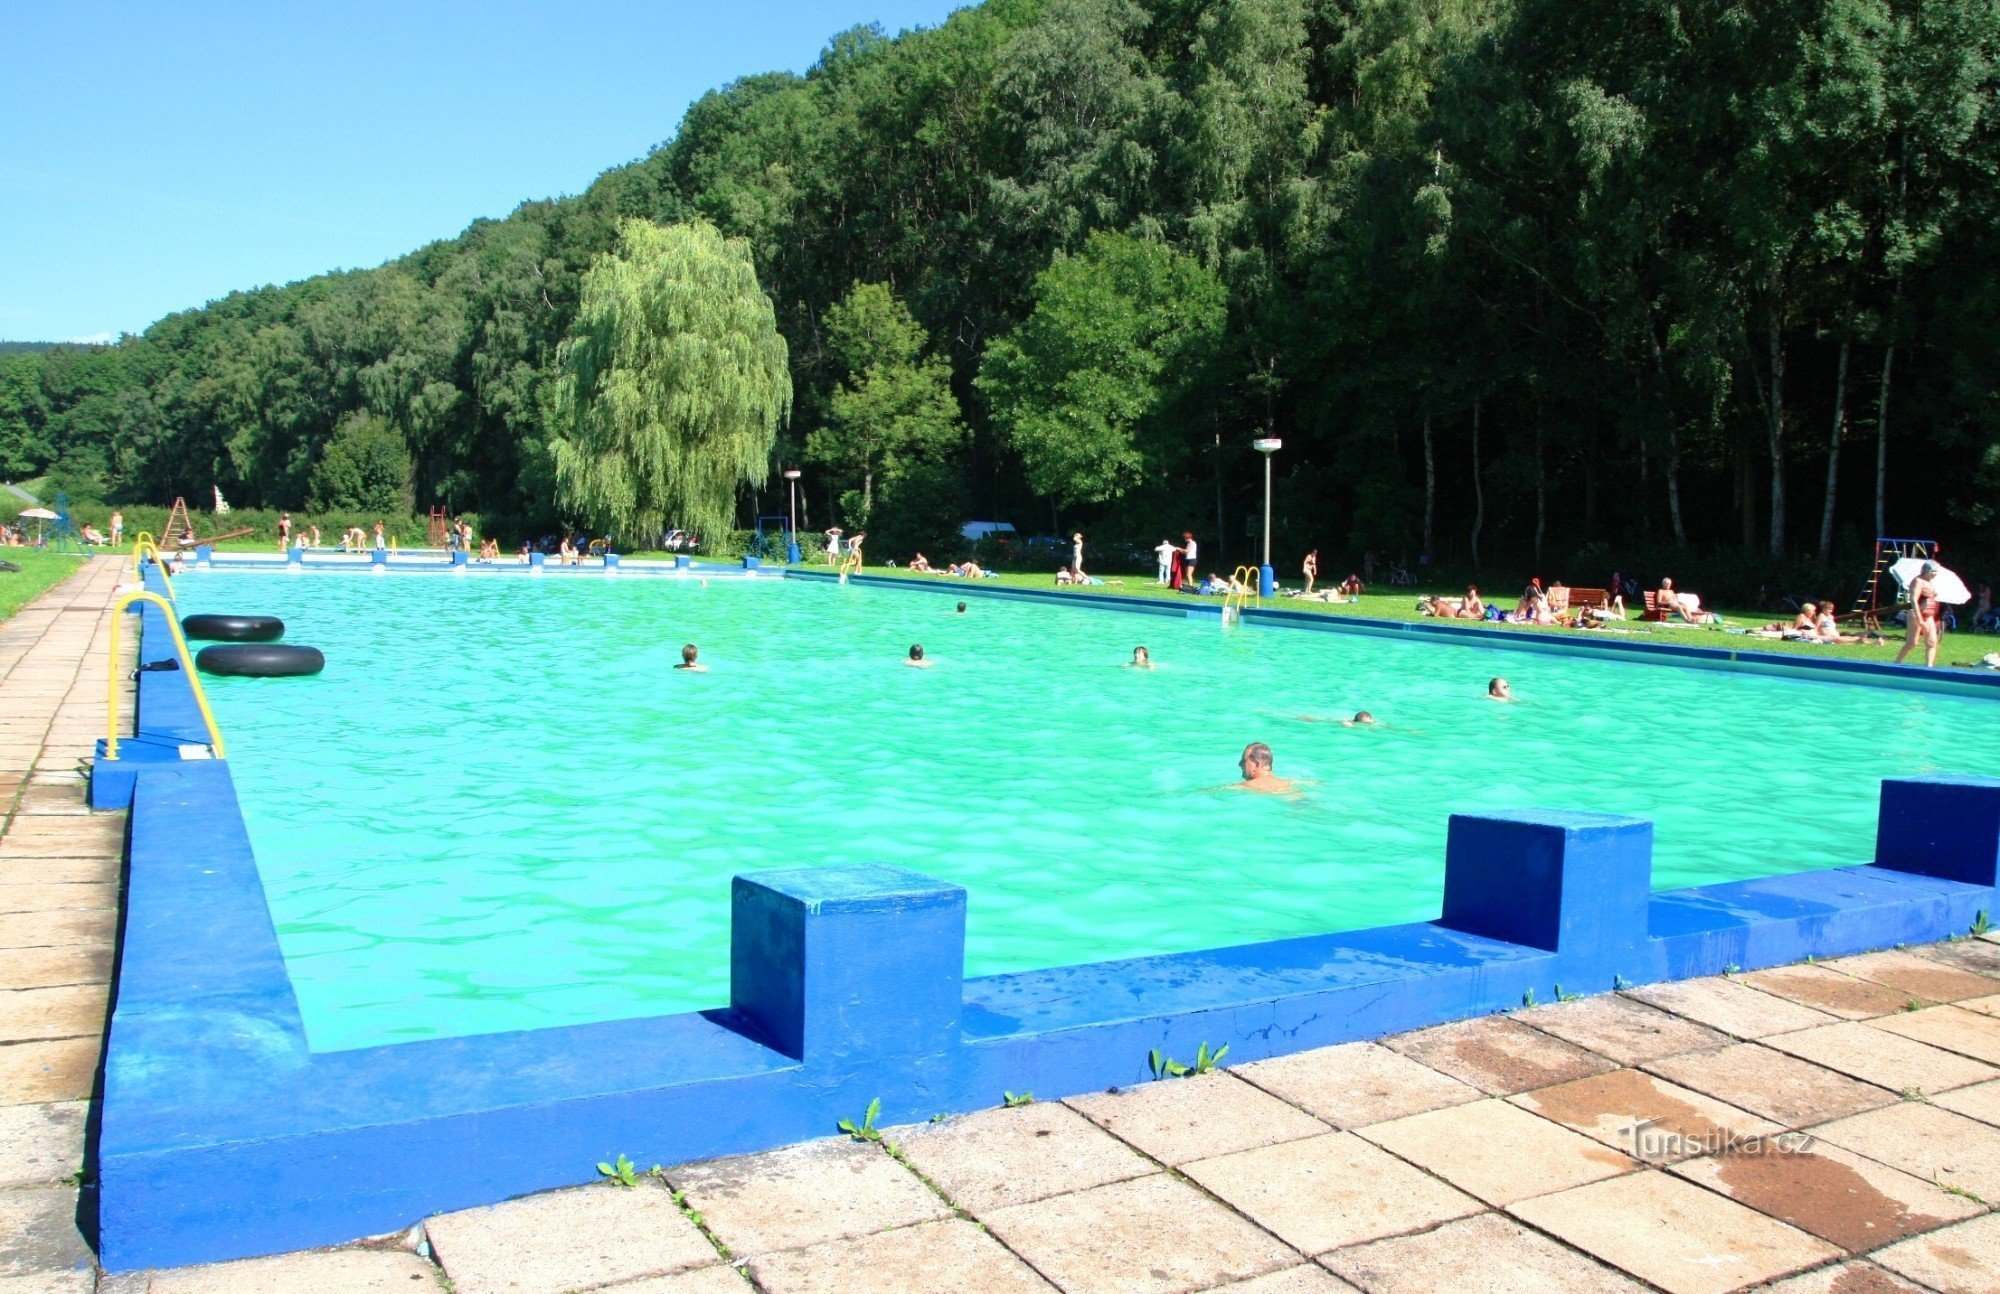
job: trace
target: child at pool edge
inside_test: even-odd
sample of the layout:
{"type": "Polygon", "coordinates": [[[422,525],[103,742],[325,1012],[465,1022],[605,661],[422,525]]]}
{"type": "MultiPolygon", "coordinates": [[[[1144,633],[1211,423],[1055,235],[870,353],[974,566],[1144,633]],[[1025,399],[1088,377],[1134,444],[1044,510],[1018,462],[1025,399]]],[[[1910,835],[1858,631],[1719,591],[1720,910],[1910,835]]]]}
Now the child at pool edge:
{"type": "Polygon", "coordinates": [[[913,644],[909,650],[908,656],[905,662],[906,666],[917,668],[931,668],[931,662],[925,659],[923,647],[919,644],[913,644]]]}
{"type": "Polygon", "coordinates": [[[677,670],[684,670],[694,672],[707,672],[707,667],[698,662],[698,647],[694,644],[690,643],[683,646],[681,654],[682,659],[680,664],[673,667],[677,670]]]}

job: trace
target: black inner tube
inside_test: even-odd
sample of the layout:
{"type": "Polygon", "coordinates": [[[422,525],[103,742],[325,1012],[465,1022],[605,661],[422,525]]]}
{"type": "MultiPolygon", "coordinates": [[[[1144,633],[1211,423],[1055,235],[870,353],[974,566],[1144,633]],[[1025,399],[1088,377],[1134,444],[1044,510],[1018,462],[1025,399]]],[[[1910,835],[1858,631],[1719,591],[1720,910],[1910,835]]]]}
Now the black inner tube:
{"type": "Polygon", "coordinates": [[[191,640],[262,643],[274,642],[283,636],[285,627],[282,620],[274,616],[221,614],[194,614],[182,618],[182,633],[191,640]]]}
{"type": "Polygon", "coordinates": [[[218,644],[205,647],[196,655],[196,665],[204,673],[233,676],[264,677],[315,675],[324,670],[325,658],[319,649],[298,644],[218,644]]]}

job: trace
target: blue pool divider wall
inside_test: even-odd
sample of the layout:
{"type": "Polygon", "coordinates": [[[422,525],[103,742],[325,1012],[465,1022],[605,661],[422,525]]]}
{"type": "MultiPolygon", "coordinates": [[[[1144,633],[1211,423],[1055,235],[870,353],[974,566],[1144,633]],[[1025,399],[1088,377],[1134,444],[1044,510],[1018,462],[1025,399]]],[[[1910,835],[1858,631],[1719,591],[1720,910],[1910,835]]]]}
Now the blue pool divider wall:
{"type": "MultiPolygon", "coordinates": [[[[278,1252],[398,1229],[428,1214],[594,1179],[594,1163],[625,1153],[644,1166],[756,1150],[826,1134],[879,1098],[884,1126],[997,1105],[1009,1089],[1053,1098],[1149,1080],[1148,1052],[1189,1060],[1204,1042],[1242,1062],[1499,1011],[1557,995],[1830,956],[1960,934],[1992,903],[2000,850],[2000,779],[1916,778],[1884,782],[1874,864],[1649,894],[1652,825],[1641,819],[1542,810],[1451,817],[1440,920],[973,979],[963,978],[965,894],[961,887],[888,866],[809,868],[741,875],[731,884],[731,1002],[712,1011],[328,1052],[311,1049],[279,948],[226,762],[153,759],[96,772],[131,795],[130,879],[118,995],[109,1035],[99,1152],[101,1261],[114,1272],[278,1252]]],[[[141,675],[140,738],[164,745],[186,738],[186,676],[165,670],[141,675]]],[[[154,609],[141,655],[158,650],[165,626],[154,609]]]]}

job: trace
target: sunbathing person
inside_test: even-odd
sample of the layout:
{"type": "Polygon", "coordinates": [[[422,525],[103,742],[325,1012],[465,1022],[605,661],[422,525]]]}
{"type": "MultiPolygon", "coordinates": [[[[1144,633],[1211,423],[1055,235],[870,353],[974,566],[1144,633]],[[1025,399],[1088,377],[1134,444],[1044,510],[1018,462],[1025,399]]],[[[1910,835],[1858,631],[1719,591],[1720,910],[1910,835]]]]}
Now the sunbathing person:
{"type": "Polygon", "coordinates": [[[934,569],[923,553],[917,552],[908,565],[908,570],[920,573],[935,573],[934,569]]]}
{"type": "Polygon", "coordinates": [[[1295,790],[1291,780],[1276,776],[1273,771],[1274,759],[1272,749],[1262,741],[1248,744],[1239,759],[1242,781],[1234,785],[1239,789],[1269,794],[1288,794],[1295,790]]]}
{"type": "Polygon", "coordinates": [[[952,576],[968,578],[983,578],[987,574],[975,561],[968,559],[963,563],[951,565],[948,569],[947,573],[952,576]]]}
{"type": "Polygon", "coordinates": [[[1351,597],[1356,597],[1366,592],[1366,585],[1357,574],[1352,574],[1338,586],[1338,592],[1351,597]]]}
{"type": "Polygon", "coordinates": [[[1477,585],[1470,585],[1459,609],[1460,616],[1464,618],[1477,619],[1484,619],[1486,614],[1486,606],[1481,599],[1477,585]]]}

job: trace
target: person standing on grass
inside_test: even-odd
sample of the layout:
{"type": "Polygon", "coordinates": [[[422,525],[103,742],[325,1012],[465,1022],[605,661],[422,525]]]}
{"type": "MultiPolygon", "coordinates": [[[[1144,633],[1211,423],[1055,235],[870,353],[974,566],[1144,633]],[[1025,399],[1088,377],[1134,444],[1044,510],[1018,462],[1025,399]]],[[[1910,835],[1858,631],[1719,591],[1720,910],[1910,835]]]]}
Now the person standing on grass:
{"type": "Polygon", "coordinates": [[[124,527],[122,511],[114,510],[109,520],[110,540],[113,547],[121,546],[124,527]]]}
{"type": "Polygon", "coordinates": [[[1164,586],[1169,584],[1174,563],[1173,558],[1177,550],[1170,540],[1164,538],[1155,550],[1157,565],[1157,584],[1164,586]]]}
{"type": "Polygon", "coordinates": [[[278,549],[282,553],[289,549],[293,526],[288,512],[281,512],[278,524],[278,549]]]}
{"type": "Polygon", "coordinates": [[[1313,591],[1313,586],[1318,573],[1318,557],[1317,550],[1313,550],[1307,553],[1302,564],[1302,572],[1304,579],[1304,593],[1309,596],[1313,591]]]}
{"type": "Polygon", "coordinates": [[[1908,631],[1905,643],[1895,657],[1895,663],[1900,665],[1920,640],[1926,644],[1926,666],[1935,667],[1940,646],[1942,627],[1942,606],[1933,580],[1939,571],[1935,563],[1925,562],[1909,589],[1910,609],[1906,616],[1908,631]]]}
{"type": "Polygon", "coordinates": [[[1072,536],[1072,551],[1071,572],[1073,579],[1080,581],[1083,576],[1083,537],[1081,532],[1074,532],[1072,536]]]}
{"type": "Polygon", "coordinates": [[[841,551],[841,542],[842,530],[838,527],[831,527],[824,532],[826,540],[825,552],[828,565],[838,565],[841,551]]]}
{"type": "Polygon", "coordinates": [[[1184,583],[1195,581],[1198,555],[1197,543],[1191,532],[1184,532],[1183,561],[1182,579],[1184,583]]]}

